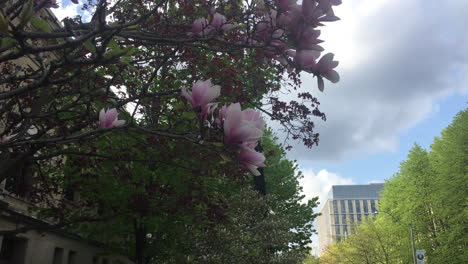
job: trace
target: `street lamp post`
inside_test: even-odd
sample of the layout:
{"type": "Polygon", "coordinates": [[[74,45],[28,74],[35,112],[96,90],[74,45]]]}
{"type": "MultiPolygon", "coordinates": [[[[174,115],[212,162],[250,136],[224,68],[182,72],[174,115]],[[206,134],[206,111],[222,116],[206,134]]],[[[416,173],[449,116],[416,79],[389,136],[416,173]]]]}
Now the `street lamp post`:
{"type": "Polygon", "coordinates": [[[412,249],[413,260],[414,264],[417,264],[416,256],[416,252],[414,238],[413,227],[413,223],[411,222],[409,223],[408,224],[410,228],[411,241],[412,249]]]}
{"type": "Polygon", "coordinates": [[[399,224],[404,224],[408,225],[410,229],[411,245],[412,249],[413,263],[416,264],[417,264],[416,255],[415,243],[414,239],[413,224],[412,222],[408,223],[401,222],[392,215],[384,211],[377,211],[377,210],[373,213],[375,214],[379,214],[377,213],[382,212],[390,216],[394,222],[401,223],[399,224]]]}

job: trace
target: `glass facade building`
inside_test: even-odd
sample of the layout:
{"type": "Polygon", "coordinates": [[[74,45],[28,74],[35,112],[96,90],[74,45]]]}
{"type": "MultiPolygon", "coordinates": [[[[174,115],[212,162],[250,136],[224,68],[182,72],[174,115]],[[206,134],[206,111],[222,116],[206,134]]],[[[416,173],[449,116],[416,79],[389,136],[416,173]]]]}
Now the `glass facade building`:
{"type": "Polygon", "coordinates": [[[365,185],[338,185],[332,186],[328,196],[328,199],[325,203],[318,218],[318,229],[320,252],[323,252],[326,247],[331,243],[345,239],[354,230],[355,226],[367,216],[373,215],[377,209],[381,191],[383,187],[383,183],[376,183],[365,185]]]}

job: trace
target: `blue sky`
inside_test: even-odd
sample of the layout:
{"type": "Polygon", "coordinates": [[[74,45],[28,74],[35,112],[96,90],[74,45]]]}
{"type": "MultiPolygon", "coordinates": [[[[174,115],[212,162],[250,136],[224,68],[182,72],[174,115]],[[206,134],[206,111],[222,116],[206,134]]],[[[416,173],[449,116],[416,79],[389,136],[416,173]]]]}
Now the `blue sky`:
{"type": "Polygon", "coordinates": [[[467,107],[468,98],[457,95],[453,95],[436,101],[436,109],[424,120],[415,125],[414,127],[402,132],[397,135],[399,143],[396,151],[388,151],[371,154],[363,154],[355,158],[351,158],[341,163],[325,162],[321,163],[317,163],[312,166],[304,166],[304,168],[321,170],[322,169],[327,169],[344,177],[352,179],[356,184],[365,184],[372,181],[381,182],[389,178],[398,170],[400,162],[406,159],[407,154],[415,142],[428,150],[435,136],[439,136],[441,131],[450,124],[457,113],[467,107]]]}

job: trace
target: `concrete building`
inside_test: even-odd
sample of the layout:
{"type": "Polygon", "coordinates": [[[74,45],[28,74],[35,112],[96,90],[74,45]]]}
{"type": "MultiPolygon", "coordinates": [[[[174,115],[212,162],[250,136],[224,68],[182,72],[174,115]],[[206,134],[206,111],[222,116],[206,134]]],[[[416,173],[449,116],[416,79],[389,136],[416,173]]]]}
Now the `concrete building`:
{"type": "Polygon", "coordinates": [[[321,214],[318,218],[318,231],[320,254],[332,243],[343,239],[353,232],[354,228],[363,218],[373,214],[376,210],[380,197],[380,192],[383,187],[383,183],[377,183],[365,185],[338,185],[332,186],[327,199],[321,211],[321,214]]]}

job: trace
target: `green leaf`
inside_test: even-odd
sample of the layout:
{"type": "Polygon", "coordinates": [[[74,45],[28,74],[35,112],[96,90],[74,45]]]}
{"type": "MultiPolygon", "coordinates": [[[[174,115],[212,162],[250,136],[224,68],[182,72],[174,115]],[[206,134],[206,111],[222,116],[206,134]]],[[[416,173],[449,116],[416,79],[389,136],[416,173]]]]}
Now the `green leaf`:
{"type": "Polygon", "coordinates": [[[132,26],[128,26],[127,29],[138,29],[138,25],[130,25],[132,26]]]}
{"type": "Polygon", "coordinates": [[[39,18],[31,18],[31,23],[37,28],[45,32],[51,32],[51,26],[45,21],[39,18]]]}
{"type": "Polygon", "coordinates": [[[19,16],[20,20],[19,28],[23,28],[26,24],[30,20],[34,13],[33,6],[33,0],[28,0],[24,5],[19,16]]]}
{"type": "Polygon", "coordinates": [[[121,62],[126,65],[129,65],[132,60],[132,58],[128,56],[124,56],[120,58],[120,62],[121,62]]]}
{"type": "Polygon", "coordinates": [[[222,161],[228,162],[233,160],[228,156],[223,154],[222,154],[220,154],[220,157],[224,160],[222,161]]]}
{"type": "Polygon", "coordinates": [[[16,42],[16,40],[12,38],[6,37],[1,39],[1,43],[0,47],[3,48],[11,44],[16,42]]]}
{"type": "Polygon", "coordinates": [[[185,112],[181,115],[185,118],[188,119],[194,119],[196,118],[196,114],[193,112],[185,112]]]}
{"type": "Polygon", "coordinates": [[[3,35],[9,35],[8,28],[8,20],[4,17],[2,13],[0,11],[0,33],[3,33],[3,35]]]}
{"type": "Polygon", "coordinates": [[[218,147],[222,147],[225,145],[221,142],[212,142],[211,144],[214,146],[218,147]]]}
{"type": "Polygon", "coordinates": [[[112,50],[121,50],[120,46],[113,40],[111,40],[110,42],[109,40],[108,47],[112,50]]]}
{"type": "Polygon", "coordinates": [[[85,47],[85,48],[94,53],[96,52],[96,48],[95,47],[91,42],[90,40],[86,40],[83,44],[85,47]]]}

